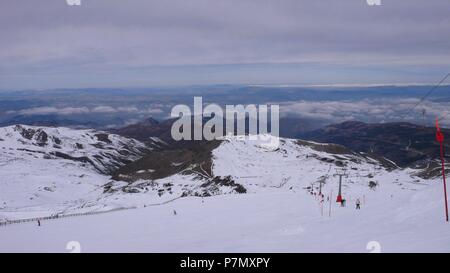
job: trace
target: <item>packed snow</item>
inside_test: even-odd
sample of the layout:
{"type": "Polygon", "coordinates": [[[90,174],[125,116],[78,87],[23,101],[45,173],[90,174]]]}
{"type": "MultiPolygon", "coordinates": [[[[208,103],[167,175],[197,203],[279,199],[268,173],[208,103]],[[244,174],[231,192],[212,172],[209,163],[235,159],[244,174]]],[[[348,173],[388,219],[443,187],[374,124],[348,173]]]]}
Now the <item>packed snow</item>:
{"type": "Polygon", "coordinates": [[[322,216],[320,202],[306,192],[266,192],[257,194],[223,195],[206,198],[186,197],[166,204],[132,210],[114,212],[98,215],[43,221],[39,228],[36,223],[13,225],[0,228],[0,252],[70,252],[66,248],[70,242],[78,242],[81,252],[369,252],[373,251],[390,252],[450,252],[450,226],[443,221],[443,214],[441,188],[436,183],[420,192],[408,191],[399,191],[387,200],[381,192],[369,192],[361,210],[355,210],[353,202],[349,202],[347,207],[341,208],[332,200],[331,218],[329,215],[328,202],[324,203],[324,212],[322,216]]]}

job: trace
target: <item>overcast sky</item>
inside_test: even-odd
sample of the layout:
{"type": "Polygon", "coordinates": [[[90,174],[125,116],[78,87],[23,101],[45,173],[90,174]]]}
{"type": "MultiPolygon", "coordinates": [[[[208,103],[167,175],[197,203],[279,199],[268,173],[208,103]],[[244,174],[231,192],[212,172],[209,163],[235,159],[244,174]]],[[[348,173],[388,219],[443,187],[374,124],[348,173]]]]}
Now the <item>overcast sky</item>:
{"type": "Polygon", "coordinates": [[[382,0],[382,6],[369,6],[364,0],[82,0],[82,6],[68,6],[65,0],[0,0],[0,89],[75,87],[110,87],[225,83],[270,84],[432,83],[437,81],[450,71],[450,0],[382,0]]]}

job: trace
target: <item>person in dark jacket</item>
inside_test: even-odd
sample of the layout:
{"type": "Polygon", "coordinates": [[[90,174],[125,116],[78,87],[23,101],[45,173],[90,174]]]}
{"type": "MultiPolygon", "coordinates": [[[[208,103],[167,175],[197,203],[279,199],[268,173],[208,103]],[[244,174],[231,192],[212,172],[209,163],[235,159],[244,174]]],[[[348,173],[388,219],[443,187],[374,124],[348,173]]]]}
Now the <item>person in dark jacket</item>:
{"type": "Polygon", "coordinates": [[[361,203],[359,198],[357,199],[356,200],[356,207],[357,211],[359,209],[361,209],[361,205],[360,207],[361,203]]]}

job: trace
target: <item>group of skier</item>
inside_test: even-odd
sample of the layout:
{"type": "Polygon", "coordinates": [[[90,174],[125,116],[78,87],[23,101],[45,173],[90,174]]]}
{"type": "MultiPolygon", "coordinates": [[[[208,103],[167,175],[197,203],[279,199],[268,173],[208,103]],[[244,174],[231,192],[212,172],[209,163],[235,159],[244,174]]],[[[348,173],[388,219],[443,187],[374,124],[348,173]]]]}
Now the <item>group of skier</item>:
{"type": "MultiPolygon", "coordinates": [[[[355,202],[356,207],[356,211],[357,210],[361,209],[361,202],[359,198],[357,198],[355,202]]],[[[344,207],[345,207],[346,203],[346,199],[342,198],[340,202],[341,202],[341,206],[344,207]]]]}
{"type": "MultiPolygon", "coordinates": [[[[324,203],[324,194],[322,193],[317,193],[311,190],[310,193],[310,194],[314,196],[318,196],[320,199],[321,204],[323,201],[324,203]]],[[[361,208],[361,201],[358,197],[355,201],[355,206],[356,210],[360,210],[361,208]]],[[[341,206],[344,207],[346,206],[346,199],[342,198],[340,201],[341,206]]],[[[327,202],[331,201],[330,200],[330,198],[328,195],[327,197],[327,202]]]]}

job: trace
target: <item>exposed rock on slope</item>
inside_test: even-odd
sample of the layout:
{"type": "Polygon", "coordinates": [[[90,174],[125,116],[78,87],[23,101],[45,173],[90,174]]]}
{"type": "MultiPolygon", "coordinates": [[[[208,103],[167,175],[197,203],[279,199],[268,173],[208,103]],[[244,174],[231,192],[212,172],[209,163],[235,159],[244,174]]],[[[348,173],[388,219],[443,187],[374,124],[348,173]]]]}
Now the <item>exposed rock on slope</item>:
{"type": "Polygon", "coordinates": [[[126,164],[130,163],[138,159],[143,155],[149,152],[149,149],[142,143],[133,139],[122,137],[104,132],[89,130],[77,130],[61,127],[57,128],[28,126],[22,125],[17,125],[0,128],[0,138],[3,140],[1,144],[2,150],[13,151],[8,153],[12,154],[17,153],[17,157],[21,156],[25,159],[28,157],[32,158],[39,157],[46,159],[64,159],[83,163],[91,166],[100,173],[107,174],[126,164]]]}

